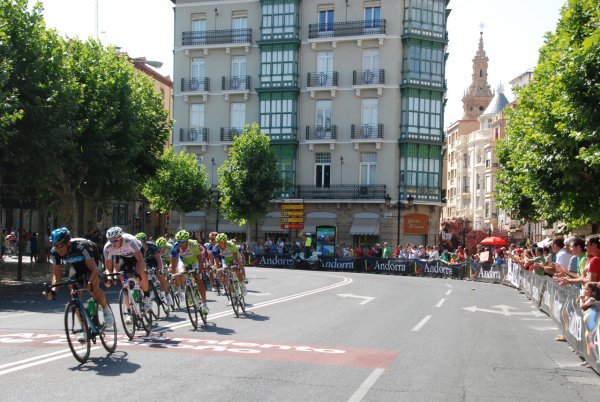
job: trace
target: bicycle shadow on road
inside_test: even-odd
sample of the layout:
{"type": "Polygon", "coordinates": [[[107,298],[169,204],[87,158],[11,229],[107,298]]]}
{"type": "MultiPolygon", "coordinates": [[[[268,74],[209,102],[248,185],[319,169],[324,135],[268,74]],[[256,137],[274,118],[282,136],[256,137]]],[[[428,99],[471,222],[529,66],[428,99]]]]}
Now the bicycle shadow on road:
{"type": "Polygon", "coordinates": [[[139,364],[128,361],[128,353],[124,351],[115,351],[113,354],[101,357],[92,357],[85,363],[71,368],[68,370],[75,372],[75,371],[86,372],[97,372],[95,373],[102,376],[113,377],[123,374],[130,374],[135,372],[142,367],[139,364]]]}
{"type": "Polygon", "coordinates": [[[208,321],[208,325],[203,325],[198,328],[195,331],[192,327],[191,332],[198,333],[207,333],[226,336],[229,335],[233,335],[237,333],[234,329],[218,326],[214,323],[208,321]]]}

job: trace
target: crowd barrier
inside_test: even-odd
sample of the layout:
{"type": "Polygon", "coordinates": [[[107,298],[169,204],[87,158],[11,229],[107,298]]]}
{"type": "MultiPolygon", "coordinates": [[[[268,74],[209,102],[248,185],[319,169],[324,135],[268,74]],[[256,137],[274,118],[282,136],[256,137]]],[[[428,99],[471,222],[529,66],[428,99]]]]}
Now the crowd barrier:
{"type": "MultiPolygon", "coordinates": [[[[507,285],[519,290],[532,300],[536,307],[548,315],[557,323],[568,342],[576,351],[600,375],[600,301],[583,312],[579,307],[577,300],[580,289],[574,286],[560,287],[551,277],[538,275],[531,271],[525,270],[511,260],[501,267],[493,264],[468,261],[456,264],[451,264],[440,260],[432,261],[413,259],[358,257],[338,257],[320,256],[320,270],[328,271],[388,274],[463,279],[507,285]]],[[[247,262],[252,266],[276,268],[291,268],[295,265],[290,254],[261,254],[259,255],[246,255],[247,262]]]]}

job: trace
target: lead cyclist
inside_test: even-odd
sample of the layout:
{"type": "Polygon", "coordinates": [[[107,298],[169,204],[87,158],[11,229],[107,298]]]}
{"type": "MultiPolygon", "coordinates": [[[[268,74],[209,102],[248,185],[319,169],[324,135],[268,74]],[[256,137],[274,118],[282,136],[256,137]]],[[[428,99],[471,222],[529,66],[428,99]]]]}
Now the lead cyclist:
{"type": "Polygon", "coordinates": [[[225,233],[221,233],[216,236],[217,247],[213,247],[213,256],[218,268],[222,268],[236,264],[239,269],[235,270],[235,273],[241,286],[242,292],[244,296],[248,293],[244,281],[244,277],[242,272],[244,268],[244,261],[242,256],[237,247],[233,242],[229,241],[225,233]]]}

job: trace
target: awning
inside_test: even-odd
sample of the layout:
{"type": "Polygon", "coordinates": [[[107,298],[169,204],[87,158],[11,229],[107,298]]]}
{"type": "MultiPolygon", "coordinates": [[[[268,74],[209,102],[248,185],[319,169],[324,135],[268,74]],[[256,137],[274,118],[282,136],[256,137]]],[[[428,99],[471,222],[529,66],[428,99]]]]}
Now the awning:
{"type": "Polygon", "coordinates": [[[305,220],[303,232],[305,233],[309,232],[315,234],[317,226],[336,226],[336,218],[306,218],[305,220]]]}
{"type": "Polygon", "coordinates": [[[281,228],[281,219],[282,218],[279,217],[275,218],[266,218],[261,227],[261,231],[265,233],[283,233],[287,231],[287,230],[281,228]]]}
{"type": "Polygon", "coordinates": [[[219,222],[218,231],[222,233],[246,233],[246,226],[240,226],[234,223],[223,222],[219,222]]]}
{"type": "Polygon", "coordinates": [[[379,220],[374,218],[355,218],[350,229],[349,234],[352,235],[379,235],[379,220]]]}

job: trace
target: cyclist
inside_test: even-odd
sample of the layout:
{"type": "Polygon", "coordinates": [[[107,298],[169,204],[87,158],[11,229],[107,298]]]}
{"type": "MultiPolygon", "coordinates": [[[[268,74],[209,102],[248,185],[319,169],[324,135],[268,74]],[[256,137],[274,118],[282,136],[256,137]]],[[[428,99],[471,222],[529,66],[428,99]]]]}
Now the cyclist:
{"type": "Polygon", "coordinates": [[[229,241],[225,233],[219,233],[216,237],[217,246],[213,248],[213,256],[215,257],[215,261],[219,267],[223,266],[224,267],[233,265],[235,263],[239,269],[235,270],[235,272],[241,285],[242,292],[244,296],[248,293],[244,281],[242,271],[244,267],[244,261],[242,256],[237,247],[233,242],[229,241]]]}
{"type": "MultiPolygon", "coordinates": [[[[216,247],[216,239],[215,239],[218,234],[217,232],[209,232],[209,242],[204,243],[205,254],[204,252],[205,264],[209,270],[210,279],[213,286],[213,291],[217,291],[218,284],[215,280],[213,269],[210,268],[216,266],[214,259],[213,251],[213,247],[216,247]]],[[[221,273],[217,272],[217,278],[220,284],[222,282],[221,273]]]]}
{"type": "MultiPolygon", "coordinates": [[[[192,268],[204,269],[204,264],[200,247],[197,241],[189,239],[190,235],[186,230],[181,230],[174,235],[177,242],[174,244],[171,250],[171,269],[175,270],[180,267],[185,270],[192,268]]],[[[198,286],[202,300],[202,306],[203,314],[207,315],[209,311],[206,302],[206,289],[197,269],[194,274],[194,278],[198,286]]],[[[183,289],[180,289],[180,299],[185,301],[185,295],[181,293],[183,289]]]]}
{"type": "Polygon", "coordinates": [[[142,251],[142,243],[130,234],[124,233],[120,227],[116,226],[107,230],[106,235],[108,241],[105,245],[103,251],[105,268],[111,273],[114,269],[112,256],[119,256],[121,261],[121,267],[126,273],[131,274],[135,269],[136,275],[140,281],[140,286],[144,294],[144,308],[149,312],[152,302],[149,293],[148,277],[145,271],[145,263],[142,251]]]}
{"type": "MultiPolygon", "coordinates": [[[[111,311],[107,303],[106,297],[99,285],[99,272],[98,268],[99,254],[97,249],[94,243],[86,239],[80,238],[71,238],[70,232],[66,227],[58,228],[51,232],[50,239],[52,246],[50,254],[50,263],[52,267],[53,274],[50,281],[52,285],[60,281],[62,263],[70,263],[71,265],[69,276],[69,280],[87,280],[87,288],[92,294],[103,310],[106,327],[111,328],[115,322],[111,311]]],[[[56,296],[56,291],[52,290],[46,293],[48,300],[54,300],[56,296]]]]}
{"type": "Polygon", "coordinates": [[[144,255],[147,268],[148,267],[156,268],[156,276],[161,286],[162,290],[159,294],[169,308],[173,308],[173,302],[169,292],[165,276],[163,274],[163,264],[159,248],[154,242],[148,241],[146,233],[140,232],[134,237],[142,243],[142,251],[144,255]]]}

